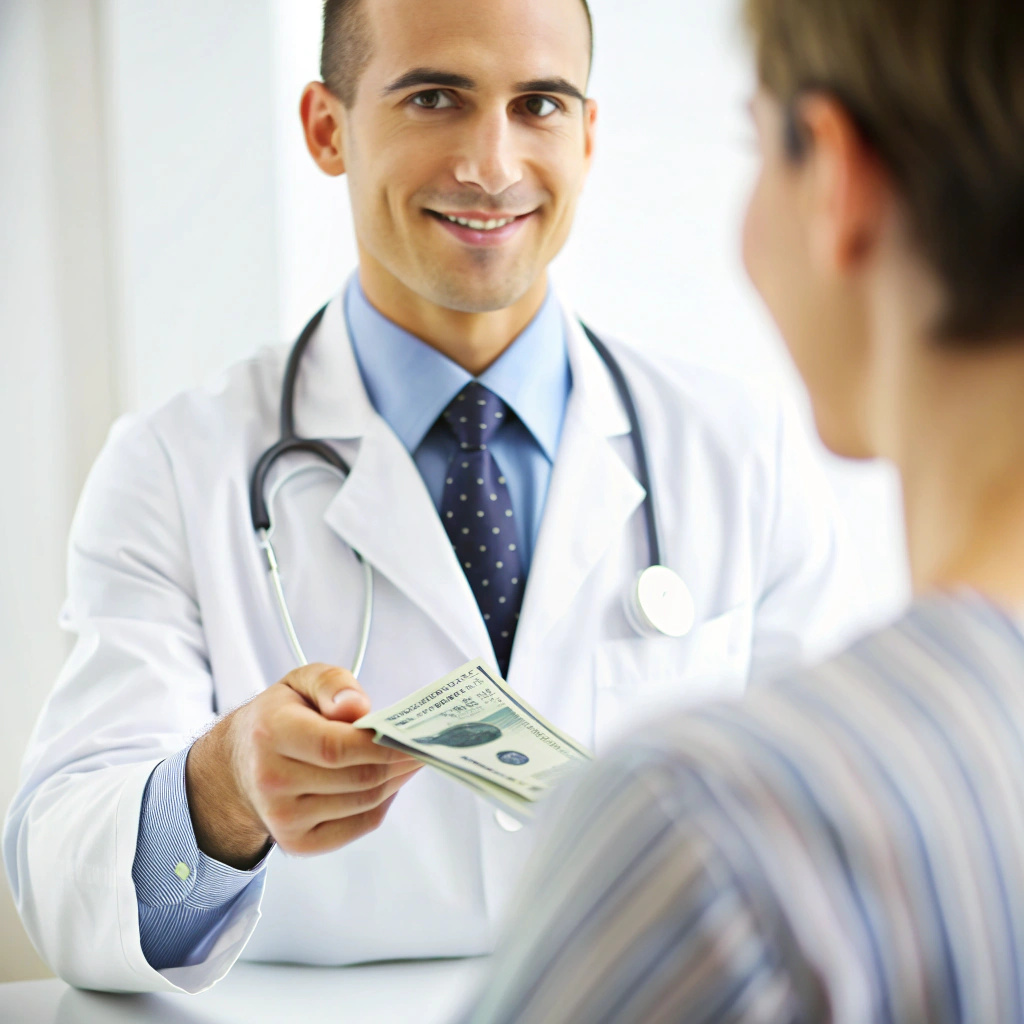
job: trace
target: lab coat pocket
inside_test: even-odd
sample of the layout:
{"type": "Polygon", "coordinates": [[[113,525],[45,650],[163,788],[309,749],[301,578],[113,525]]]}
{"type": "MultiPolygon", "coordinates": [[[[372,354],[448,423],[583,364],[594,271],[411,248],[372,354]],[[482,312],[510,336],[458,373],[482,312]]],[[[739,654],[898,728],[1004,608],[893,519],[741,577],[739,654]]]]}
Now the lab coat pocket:
{"type": "Polygon", "coordinates": [[[699,624],[684,638],[631,638],[603,642],[596,650],[594,680],[595,744],[599,752],[624,732],[661,713],[695,706],[708,700],[739,695],[745,687],[749,669],[751,642],[752,608],[744,604],[699,624]]]}

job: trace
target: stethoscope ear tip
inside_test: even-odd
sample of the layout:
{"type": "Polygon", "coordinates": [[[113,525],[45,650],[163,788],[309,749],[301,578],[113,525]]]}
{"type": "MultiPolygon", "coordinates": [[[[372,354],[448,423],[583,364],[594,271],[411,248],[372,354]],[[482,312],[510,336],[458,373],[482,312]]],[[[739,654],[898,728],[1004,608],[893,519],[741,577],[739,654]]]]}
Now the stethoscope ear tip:
{"type": "Polygon", "coordinates": [[[640,636],[664,636],[678,638],[687,635],[693,627],[695,619],[695,605],[690,591],[680,576],[671,568],[653,564],[639,573],[626,603],[626,612],[632,626],[640,636]]]}

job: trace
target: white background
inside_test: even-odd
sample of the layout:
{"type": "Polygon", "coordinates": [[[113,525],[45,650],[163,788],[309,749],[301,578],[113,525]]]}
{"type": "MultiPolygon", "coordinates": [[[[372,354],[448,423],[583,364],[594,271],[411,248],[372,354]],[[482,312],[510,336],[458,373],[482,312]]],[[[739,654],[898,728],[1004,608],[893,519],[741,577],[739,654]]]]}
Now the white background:
{"type": "MultiPolygon", "coordinates": [[[[75,498],[111,420],[122,411],[149,407],[263,344],[286,340],[344,279],[355,262],[344,182],[320,176],[305,153],[296,117],[300,87],[317,73],[320,4],[307,0],[0,0],[0,437],[4,437],[0,534],[5,572],[0,580],[0,669],[5,700],[0,729],[0,805],[8,804],[28,733],[67,649],[55,623],[63,591],[63,549],[75,498]]],[[[751,135],[743,108],[750,86],[734,0],[593,0],[598,52],[590,91],[601,104],[598,155],[572,241],[554,268],[557,285],[594,326],[653,350],[683,353],[696,361],[768,378],[804,401],[771,327],[743,276],[737,239],[746,190],[754,169],[751,135]]],[[[906,583],[895,482],[887,469],[831,463],[829,469],[877,595],[878,617],[889,615],[905,599],[906,583]]],[[[0,904],[0,981],[41,974],[4,891],[0,904]]]]}

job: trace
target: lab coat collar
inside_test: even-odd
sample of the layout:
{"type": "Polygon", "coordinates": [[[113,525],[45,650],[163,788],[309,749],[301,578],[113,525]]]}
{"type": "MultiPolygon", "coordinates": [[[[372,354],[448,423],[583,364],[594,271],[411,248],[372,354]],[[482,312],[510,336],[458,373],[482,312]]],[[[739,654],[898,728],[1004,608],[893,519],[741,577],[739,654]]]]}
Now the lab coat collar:
{"type": "Polygon", "coordinates": [[[339,293],[331,299],[303,357],[297,381],[294,407],[297,434],[307,438],[350,440],[362,437],[377,416],[362,380],[346,324],[343,295],[339,293]]]}
{"type": "Polygon", "coordinates": [[[613,380],[602,359],[587,337],[578,318],[564,309],[567,347],[573,380],[572,404],[575,410],[593,432],[603,437],[616,437],[630,433],[630,423],[613,380]]]}
{"type": "MultiPolygon", "coordinates": [[[[300,436],[344,440],[362,437],[378,417],[363,382],[347,329],[343,294],[338,294],[330,302],[304,356],[296,387],[295,413],[296,427],[300,436]]],[[[629,422],[611,378],[598,354],[587,338],[577,318],[563,307],[566,343],[572,380],[572,401],[591,428],[605,438],[629,433],[629,422]]]]}

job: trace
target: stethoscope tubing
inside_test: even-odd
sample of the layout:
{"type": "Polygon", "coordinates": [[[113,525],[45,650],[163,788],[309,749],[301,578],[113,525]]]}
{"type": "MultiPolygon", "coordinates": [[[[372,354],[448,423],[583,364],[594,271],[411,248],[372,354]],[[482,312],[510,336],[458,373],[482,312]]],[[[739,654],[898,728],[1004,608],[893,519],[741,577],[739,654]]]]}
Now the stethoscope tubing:
{"type": "Polygon", "coordinates": [[[643,506],[649,547],[649,566],[661,565],[661,546],[655,510],[656,506],[646,451],[646,444],[637,408],[631,390],[620,365],[607,347],[586,324],[581,323],[582,327],[613,379],[630,423],[632,444],[638,479],[645,491],[643,506]]]}
{"type": "MultiPolygon", "coordinates": [[[[269,526],[256,530],[260,546],[264,553],[273,591],[287,636],[299,665],[307,665],[308,661],[300,642],[285,599],[276,553],[271,540],[273,533],[273,509],[278,494],[285,485],[301,475],[313,472],[330,472],[345,481],[346,475],[333,466],[317,462],[298,466],[276,480],[266,500],[269,526]]],[[[373,613],[374,587],[372,567],[354,548],[354,554],[361,564],[364,576],[364,601],[362,623],[351,670],[357,678],[363,666],[368,645],[373,613]]]]}

